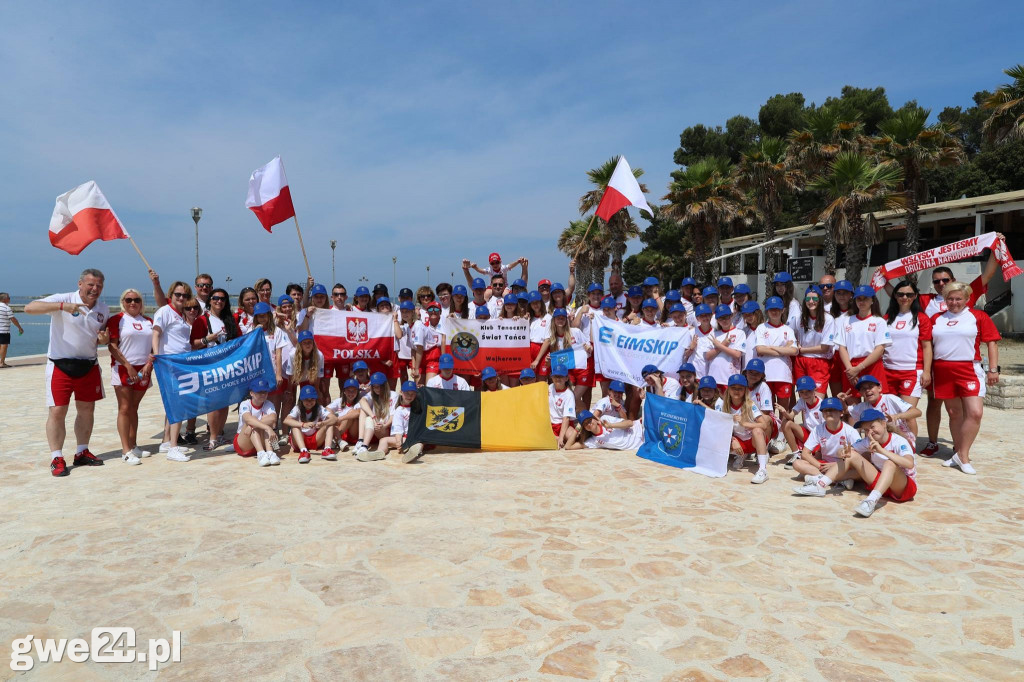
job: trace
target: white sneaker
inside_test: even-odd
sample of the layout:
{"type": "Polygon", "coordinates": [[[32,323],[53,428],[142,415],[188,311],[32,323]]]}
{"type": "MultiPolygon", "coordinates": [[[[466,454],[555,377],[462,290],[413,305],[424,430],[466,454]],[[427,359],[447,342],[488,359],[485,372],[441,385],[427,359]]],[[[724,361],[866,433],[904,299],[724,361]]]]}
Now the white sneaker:
{"type": "Polygon", "coordinates": [[[368,451],[369,448],[364,444],[360,443],[355,446],[353,453],[357,458],[362,454],[368,451]]]}
{"type": "Polygon", "coordinates": [[[768,480],[768,475],[766,469],[759,469],[752,478],[751,481],[752,484],[762,484],[768,480]]]}
{"type": "Polygon", "coordinates": [[[345,440],[341,440],[337,442],[337,446],[335,449],[336,453],[343,453],[348,451],[351,447],[349,443],[345,440]]]}
{"type": "Polygon", "coordinates": [[[152,453],[143,450],[137,446],[130,451],[135,456],[139,458],[143,458],[150,457],[152,453]]]}
{"type": "Polygon", "coordinates": [[[423,445],[419,443],[415,443],[402,455],[401,459],[402,463],[410,463],[416,460],[422,453],[423,449],[423,445]]]}
{"type": "Polygon", "coordinates": [[[127,464],[132,465],[137,465],[141,464],[141,460],[130,451],[122,454],[122,461],[127,464]]]}
{"type": "Polygon", "coordinates": [[[265,451],[260,451],[257,455],[257,460],[259,467],[265,467],[270,466],[269,452],[265,451]]]}
{"type": "Polygon", "coordinates": [[[382,452],[378,450],[369,450],[368,448],[364,448],[361,452],[356,455],[356,459],[361,462],[379,461],[384,459],[387,456],[382,452]]]}
{"type": "Polygon", "coordinates": [[[834,485],[839,485],[843,487],[848,491],[850,491],[854,488],[855,482],[853,479],[845,479],[834,485]]]}
{"type": "Polygon", "coordinates": [[[825,487],[818,485],[817,481],[815,480],[793,489],[794,493],[804,496],[810,496],[821,497],[825,496],[825,487]]]}
{"type": "Polygon", "coordinates": [[[866,518],[870,516],[875,510],[877,503],[869,498],[864,500],[856,507],[855,512],[858,515],[866,518]]]}
{"type": "Polygon", "coordinates": [[[170,442],[162,442],[159,447],[159,453],[166,453],[171,450],[171,446],[170,442]]]}
{"type": "Polygon", "coordinates": [[[786,461],[784,465],[785,469],[792,469],[793,465],[801,456],[797,453],[793,453],[786,461]]]}
{"type": "Polygon", "coordinates": [[[171,461],[186,462],[190,461],[190,456],[186,454],[181,448],[173,447],[166,453],[166,459],[171,461]]]}
{"type": "Polygon", "coordinates": [[[267,437],[267,441],[268,451],[275,451],[279,448],[279,443],[278,438],[276,434],[272,434],[267,437]]]}
{"type": "Polygon", "coordinates": [[[954,454],[950,459],[942,463],[942,466],[950,468],[956,467],[966,474],[975,475],[977,470],[969,463],[965,463],[960,460],[958,454],[954,454]]]}
{"type": "Polygon", "coordinates": [[[745,459],[744,455],[733,455],[731,461],[731,466],[732,470],[737,471],[742,470],[745,459]]]}
{"type": "Polygon", "coordinates": [[[281,464],[281,459],[276,452],[271,450],[267,452],[269,464],[276,466],[281,464]]]}
{"type": "Polygon", "coordinates": [[[784,452],[790,448],[784,436],[780,435],[771,441],[768,446],[769,451],[773,454],[778,454],[784,452]]]}

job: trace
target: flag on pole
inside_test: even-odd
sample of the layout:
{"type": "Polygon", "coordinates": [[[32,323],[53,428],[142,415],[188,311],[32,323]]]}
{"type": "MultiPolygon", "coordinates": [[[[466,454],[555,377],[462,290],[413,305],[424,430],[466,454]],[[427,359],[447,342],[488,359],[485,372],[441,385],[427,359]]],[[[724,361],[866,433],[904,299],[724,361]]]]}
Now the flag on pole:
{"type": "Polygon", "coordinates": [[[295,216],[295,212],[290,194],[288,183],[280,156],[276,156],[266,165],[254,171],[250,177],[246,207],[253,211],[265,229],[270,233],[273,226],[295,216]]]}
{"type": "Polygon", "coordinates": [[[101,191],[94,181],[89,181],[57,197],[49,228],[49,238],[52,245],[73,255],[78,255],[84,248],[97,239],[105,241],[129,238],[127,234],[101,191]]]}
{"type": "Polygon", "coordinates": [[[619,210],[630,205],[653,213],[646,200],[637,180],[624,156],[620,156],[615,169],[596,210],[595,214],[603,220],[607,221],[619,210]]]}

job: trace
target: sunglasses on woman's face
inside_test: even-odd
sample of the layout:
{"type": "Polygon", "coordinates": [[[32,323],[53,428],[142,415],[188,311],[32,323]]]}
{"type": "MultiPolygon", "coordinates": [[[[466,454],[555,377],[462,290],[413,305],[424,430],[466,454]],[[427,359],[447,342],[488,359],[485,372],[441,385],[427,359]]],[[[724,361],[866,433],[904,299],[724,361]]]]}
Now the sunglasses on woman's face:
{"type": "Polygon", "coordinates": [[[899,298],[912,298],[916,296],[915,292],[910,291],[912,292],[897,292],[896,295],[899,298]]]}
{"type": "Polygon", "coordinates": [[[196,311],[200,310],[200,306],[196,305],[198,306],[186,306],[183,310],[190,311],[196,311]]]}
{"type": "Polygon", "coordinates": [[[127,304],[138,304],[142,302],[142,298],[130,297],[126,297],[123,301],[127,304]]]}
{"type": "Polygon", "coordinates": [[[218,301],[222,302],[227,300],[226,297],[222,296],[211,296],[210,300],[212,301],[210,302],[218,302],[218,301]]]}
{"type": "Polygon", "coordinates": [[[175,298],[186,298],[189,296],[185,293],[179,292],[175,292],[171,295],[175,298]]]}
{"type": "Polygon", "coordinates": [[[816,296],[808,296],[810,297],[805,297],[805,302],[818,302],[820,299],[816,296]]]}

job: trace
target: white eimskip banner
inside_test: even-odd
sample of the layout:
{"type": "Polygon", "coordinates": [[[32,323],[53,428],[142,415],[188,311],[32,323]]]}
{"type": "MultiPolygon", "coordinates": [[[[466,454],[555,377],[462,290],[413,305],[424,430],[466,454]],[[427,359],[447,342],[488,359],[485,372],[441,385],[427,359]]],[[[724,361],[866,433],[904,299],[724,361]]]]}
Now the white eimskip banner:
{"type": "Polygon", "coordinates": [[[601,316],[592,319],[596,371],[608,379],[619,380],[638,387],[644,385],[641,373],[644,366],[650,364],[655,365],[669,376],[676,377],[683,360],[685,348],[683,340],[686,335],[684,328],[672,327],[649,327],[627,324],[601,316]]]}

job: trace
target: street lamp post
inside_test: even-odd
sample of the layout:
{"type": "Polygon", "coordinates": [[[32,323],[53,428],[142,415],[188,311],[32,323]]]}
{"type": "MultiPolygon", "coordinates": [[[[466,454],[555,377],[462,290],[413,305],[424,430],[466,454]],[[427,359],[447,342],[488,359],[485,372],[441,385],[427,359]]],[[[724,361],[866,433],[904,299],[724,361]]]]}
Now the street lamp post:
{"type": "Polygon", "coordinates": [[[195,246],[196,254],[195,252],[196,268],[196,278],[198,279],[200,273],[199,264],[199,252],[198,229],[198,224],[202,215],[202,208],[198,207],[193,207],[191,210],[191,215],[195,225],[195,246]]]}
{"type": "Polygon", "coordinates": [[[332,252],[332,283],[337,282],[335,274],[335,252],[337,241],[335,240],[330,240],[330,245],[332,252]]]}
{"type": "Polygon", "coordinates": [[[426,284],[429,288],[430,284],[430,278],[429,274],[430,270],[430,266],[428,264],[426,267],[426,273],[427,279],[426,284]]]}
{"type": "Polygon", "coordinates": [[[397,298],[398,294],[397,286],[396,281],[397,283],[397,257],[393,257],[393,279],[392,296],[397,298]]]}

